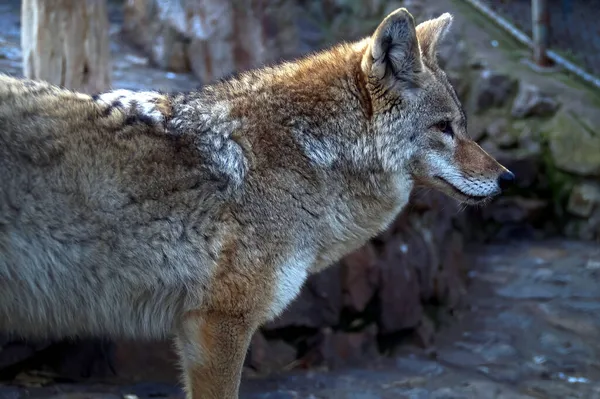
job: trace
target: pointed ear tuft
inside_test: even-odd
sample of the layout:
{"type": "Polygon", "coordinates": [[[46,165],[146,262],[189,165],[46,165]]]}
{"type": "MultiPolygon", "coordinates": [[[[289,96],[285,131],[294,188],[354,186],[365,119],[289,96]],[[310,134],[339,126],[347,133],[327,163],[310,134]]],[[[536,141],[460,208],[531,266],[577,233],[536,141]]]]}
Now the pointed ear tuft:
{"type": "Polygon", "coordinates": [[[384,80],[386,85],[391,86],[399,81],[416,82],[416,76],[422,69],[418,40],[413,16],[404,8],[400,8],[387,16],[380,24],[371,38],[369,49],[365,55],[365,66],[367,75],[373,78],[384,80]]]}
{"type": "Polygon", "coordinates": [[[451,28],[453,17],[450,13],[445,13],[437,18],[426,21],[418,25],[416,29],[420,48],[421,48],[421,54],[426,61],[437,66],[437,47],[441,41],[451,28]]]}

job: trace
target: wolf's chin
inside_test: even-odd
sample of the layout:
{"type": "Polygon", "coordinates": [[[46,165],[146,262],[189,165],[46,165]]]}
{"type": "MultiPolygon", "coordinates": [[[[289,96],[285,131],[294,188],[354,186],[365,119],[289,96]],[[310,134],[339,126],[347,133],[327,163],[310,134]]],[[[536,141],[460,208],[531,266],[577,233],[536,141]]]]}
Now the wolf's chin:
{"type": "Polygon", "coordinates": [[[484,195],[478,196],[474,195],[470,195],[464,192],[443,178],[435,175],[434,179],[436,182],[437,189],[438,189],[447,195],[465,204],[472,205],[481,205],[489,201],[499,193],[493,193],[489,195],[484,195]]]}

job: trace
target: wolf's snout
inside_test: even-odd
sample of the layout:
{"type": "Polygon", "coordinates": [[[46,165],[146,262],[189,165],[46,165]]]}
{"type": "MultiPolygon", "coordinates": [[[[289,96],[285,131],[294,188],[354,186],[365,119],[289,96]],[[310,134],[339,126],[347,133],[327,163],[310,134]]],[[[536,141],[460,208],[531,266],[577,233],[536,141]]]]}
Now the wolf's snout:
{"type": "Polygon", "coordinates": [[[512,172],[508,171],[504,171],[498,178],[498,184],[501,190],[503,191],[507,189],[511,186],[515,179],[515,175],[512,172]]]}

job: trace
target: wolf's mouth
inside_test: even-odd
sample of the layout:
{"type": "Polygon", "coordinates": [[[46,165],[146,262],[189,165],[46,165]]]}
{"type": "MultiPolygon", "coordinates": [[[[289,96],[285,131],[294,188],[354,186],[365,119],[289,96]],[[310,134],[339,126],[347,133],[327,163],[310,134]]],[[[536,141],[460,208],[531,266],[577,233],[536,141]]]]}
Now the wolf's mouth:
{"type": "Polygon", "coordinates": [[[452,184],[442,177],[438,176],[434,176],[434,179],[441,183],[445,186],[449,188],[456,196],[460,198],[464,198],[468,202],[475,203],[482,202],[488,199],[494,195],[471,195],[464,192],[452,184]]]}

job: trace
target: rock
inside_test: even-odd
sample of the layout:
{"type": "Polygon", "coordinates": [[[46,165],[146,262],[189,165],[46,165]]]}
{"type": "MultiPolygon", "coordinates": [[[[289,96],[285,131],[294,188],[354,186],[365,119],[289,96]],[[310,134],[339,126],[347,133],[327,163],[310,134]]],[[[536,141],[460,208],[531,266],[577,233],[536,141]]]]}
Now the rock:
{"type": "Polygon", "coordinates": [[[600,184],[591,182],[585,182],[575,186],[572,190],[568,201],[567,210],[572,214],[583,217],[589,217],[595,208],[600,206],[600,184]]]}
{"type": "Polygon", "coordinates": [[[485,68],[488,64],[487,63],[484,59],[474,58],[469,61],[469,67],[472,69],[480,70],[485,68]]]}
{"type": "Polygon", "coordinates": [[[489,365],[485,366],[481,366],[477,368],[477,371],[486,376],[492,380],[496,382],[509,383],[512,385],[516,384],[522,376],[524,372],[520,368],[513,365],[505,366],[507,365],[489,365]]]}
{"type": "Polygon", "coordinates": [[[569,220],[564,229],[564,234],[568,237],[583,240],[600,240],[600,210],[596,210],[590,217],[585,220],[569,220]]]}
{"type": "Polygon", "coordinates": [[[585,176],[593,176],[600,177],[600,136],[580,117],[569,111],[563,110],[556,115],[547,127],[550,151],[553,161],[557,167],[565,171],[585,176]]]}
{"type": "Polygon", "coordinates": [[[457,231],[455,226],[462,220],[459,210],[459,203],[446,195],[439,192],[426,192],[418,190],[414,194],[408,207],[412,212],[408,213],[407,219],[398,229],[398,234],[415,235],[420,240],[414,240],[415,252],[423,255],[423,259],[416,259],[407,263],[417,271],[422,299],[426,302],[435,301],[442,298],[436,298],[436,286],[439,282],[438,274],[443,273],[443,269],[448,267],[452,268],[452,259],[444,259],[448,248],[454,249],[447,241],[450,236],[457,231]],[[450,264],[445,263],[447,260],[450,264]]]}
{"type": "Polygon", "coordinates": [[[450,31],[442,43],[439,44],[438,55],[438,63],[445,71],[460,72],[466,70],[468,67],[468,62],[469,58],[467,48],[465,41],[460,39],[460,31],[450,31]]]}
{"type": "Polygon", "coordinates": [[[395,365],[401,374],[415,374],[424,376],[430,379],[444,374],[447,370],[440,363],[427,359],[414,356],[408,357],[398,357],[395,361],[395,365]]]}
{"type": "Polygon", "coordinates": [[[489,124],[486,128],[486,132],[491,138],[495,138],[494,137],[502,134],[507,130],[509,125],[508,121],[504,118],[497,118],[489,124]]]}
{"type": "Polygon", "coordinates": [[[561,248],[553,248],[542,246],[531,246],[527,252],[527,255],[533,257],[543,263],[563,259],[569,254],[565,249],[561,248]]]}
{"type": "Polygon", "coordinates": [[[166,383],[159,383],[151,381],[143,381],[130,386],[126,388],[126,390],[121,387],[121,399],[145,399],[156,398],[175,399],[181,397],[181,380],[178,384],[166,383]]]}
{"type": "Polygon", "coordinates": [[[48,341],[37,342],[33,341],[14,341],[4,344],[0,352],[0,370],[10,367],[23,366],[12,370],[19,372],[27,372],[32,365],[37,368],[41,367],[62,378],[77,380],[83,378],[113,376],[112,368],[113,362],[112,352],[113,348],[110,342],[97,339],[89,339],[85,340],[66,340],[55,343],[48,341]]]}
{"type": "Polygon", "coordinates": [[[122,340],[114,342],[114,368],[118,377],[130,381],[154,381],[162,383],[177,383],[180,379],[179,371],[177,366],[179,361],[174,345],[171,341],[158,341],[154,342],[131,340],[122,340]]]}
{"type": "Polygon", "coordinates": [[[546,232],[550,230],[550,227],[544,226],[538,226],[537,230],[532,225],[525,223],[516,223],[514,224],[507,224],[501,225],[494,231],[492,231],[489,237],[490,241],[502,242],[521,241],[532,241],[546,237],[546,232]]]}
{"type": "Polygon", "coordinates": [[[585,237],[581,237],[581,239],[591,240],[595,240],[600,243],[600,209],[596,209],[587,221],[587,226],[584,232],[588,235],[585,237]]]}
{"type": "MultiPolygon", "coordinates": [[[[534,399],[540,396],[534,396],[524,395],[519,393],[513,389],[504,385],[490,381],[484,380],[473,380],[469,381],[466,381],[451,388],[441,388],[436,390],[429,395],[428,398],[433,399],[468,399],[475,398],[514,399],[534,399]]],[[[561,396],[561,398],[565,398],[569,396],[561,396]]]]}
{"type": "Polygon", "coordinates": [[[38,351],[48,346],[48,344],[33,344],[20,341],[7,341],[2,343],[0,351],[0,370],[9,366],[14,365],[34,356],[38,351]]]}
{"type": "Polygon", "coordinates": [[[477,114],[491,108],[495,108],[504,106],[517,89],[517,81],[509,75],[490,70],[483,70],[480,74],[479,78],[475,86],[474,101],[474,109],[477,114]]]}
{"type": "Polygon", "coordinates": [[[429,317],[423,317],[420,324],[415,331],[413,340],[418,347],[425,348],[429,348],[433,346],[435,339],[435,326],[429,317]]]}
{"type": "Polygon", "coordinates": [[[418,326],[423,315],[423,307],[420,300],[420,290],[419,277],[415,269],[409,264],[413,262],[422,265],[428,264],[428,255],[426,247],[420,237],[411,230],[401,236],[396,236],[388,242],[380,261],[379,265],[381,286],[379,292],[380,307],[379,322],[381,333],[386,334],[393,333],[410,328],[414,328],[418,326]]]}
{"type": "MultiPolygon", "coordinates": [[[[128,399],[132,398],[125,395],[120,395],[104,393],[82,393],[74,392],[72,393],[65,393],[54,395],[47,397],[47,399],[128,399]]],[[[135,399],[138,397],[134,395],[135,399]]]]}
{"type": "Polygon", "coordinates": [[[353,7],[353,4],[347,0],[327,0],[325,1],[313,1],[311,5],[315,7],[321,6],[322,7],[328,7],[331,14],[336,13],[341,13],[352,14],[358,18],[364,19],[375,18],[379,18],[386,10],[391,2],[392,6],[397,8],[401,6],[401,2],[397,1],[372,0],[365,2],[359,7],[353,7]]]}
{"type": "Polygon", "coordinates": [[[124,15],[123,31],[127,39],[142,49],[149,56],[153,63],[161,68],[179,72],[185,72],[190,71],[189,61],[186,50],[186,39],[176,28],[170,24],[169,18],[181,18],[180,14],[183,10],[177,2],[173,2],[174,7],[169,9],[166,2],[133,0],[125,2],[123,11],[124,15]]]}
{"type": "Polygon", "coordinates": [[[511,129],[506,119],[496,119],[487,127],[486,132],[491,141],[493,141],[499,148],[504,149],[514,147],[518,142],[518,136],[511,129]]]}
{"type": "Polygon", "coordinates": [[[126,3],[124,13],[125,19],[123,29],[128,38],[143,49],[155,63],[164,68],[180,71],[191,69],[200,79],[203,84],[211,83],[220,78],[279,60],[298,56],[298,36],[295,23],[296,3],[290,0],[258,2],[251,2],[242,8],[238,2],[224,2],[216,0],[131,0],[126,3]]]}
{"type": "Polygon", "coordinates": [[[546,142],[539,128],[530,125],[528,120],[517,120],[512,122],[512,129],[514,134],[518,140],[518,150],[528,154],[534,154],[539,157],[542,153],[541,143],[546,142]]]}
{"type": "Polygon", "coordinates": [[[526,393],[531,393],[534,397],[538,398],[542,397],[543,398],[560,399],[565,398],[574,399],[593,398],[594,396],[588,395],[592,392],[584,393],[579,384],[574,384],[573,386],[569,386],[559,381],[547,380],[534,380],[532,381],[527,381],[524,388],[526,393]]]}
{"type": "Polygon", "coordinates": [[[412,389],[416,387],[420,387],[426,385],[428,381],[425,377],[419,376],[412,376],[410,377],[406,377],[389,384],[384,384],[381,388],[387,389],[397,387],[397,388],[412,389]]]}
{"type": "Polygon", "coordinates": [[[516,175],[515,185],[520,188],[527,188],[532,187],[538,178],[540,172],[541,160],[534,154],[523,152],[513,152],[515,153],[506,154],[496,159],[516,175]]]}
{"type": "Polygon", "coordinates": [[[375,325],[371,325],[365,330],[358,332],[334,332],[330,329],[325,329],[321,331],[318,344],[313,350],[311,356],[317,359],[314,363],[326,365],[330,368],[338,368],[352,366],[358,366],[364,363],[366,359],[372,360],[376,359],[379,355],[376,338],[377,334],[377,329],[375,325]]]}
{"type": "Polygon", "coordinates": [[[540,346],[549,354],[557,354],[561,356],[565,356],[571,362],[584,363],[587,356],[588,358],[593,351],[591,345],[586,345],[584,340],[579,339],[575,339],[568,334],[557,331],[545,331],[540,334],[539,341],[540,346]]]}
{"type": "Polygon", "coordinates": [[[451,308],[457,305],[464,293],[464,277],[461,270],[466,265],[466,260],[463,255],[463,243],[462,234],[457,231],[457,226],[465,220],[459,212],[459,204],[454,200],[439,192],[426,192],[418,190],[414,193],[409,206],[411,211],[401,225],[397,226],[396,235],[410,240],[407,246],[410,255],[405,266],[411,268],[418,277],[418,282],[421,301],[428,303],[439,303],[446,307],[451,308]]]}
{"type": "Polygon", "coordinates": [[[450,309],[454,309],[460,304],[466,293],[465,282],[465,270],[469,266],[464,254],[464,242],[462,234],[456,231],[452,231],[445,240],[439,244],[442,249],[439,259],[439,269],[432,284],[433,290],[433,300],[450,309]]]}
{"type": "Polygon", "coordinates": [[[346,257],[342,260],[342,272],[344,299],[344,306],[354,312],[362,312],[373,297],[376,291],[379,280],[379,273],[377,267],[377,255],[371,243],[369,243],[346,257]]]}
{"type": "Polygon", "coordinates": [[[99,339],[84,339],[80,340],[68,340],[59,342],[53,345],[46,350],[42,358],[46,368],[51,370],[62,377],[77,380],[83,378],[106,378],[114,375],[113,364],[114,366],[114,345],[111,341],[99,339]]]}
{"type": "Polygon", "coordinates": [[[485,364],[485,360],[482,355],[466,348],[450,348],[446,347],[439,350],[437,354],[437,358],[441,363],[457,367],[469,367],[473,368],[485,364]]]}
{"type": "Polygon", "coordinates": [[[487,116],[488,115],[481,115],[476,117],[468,119],[468,133],[470,138],[475,141],[481,144],[481,142],[487,140],[488,128],[491,122],[487,116]]]}
{"type": "Polygon", "coordinates": [[[15,387],[6,386],[0,385],[0,398],[5,399],[19,399],[22,397],[19,392],[19,391],[20,390],[15,387]]]}
{"type": "Polygon", "coordinates": [[[464,214],[458,212],[459,203],[440,192],[415,190],[406,209],[387,230],[377,238],[376,243],[381,253],[379,261],[380,275],[380,288],[378,294],[381,310],[378,316],[382,333],[389,334],[405,329],[419,328],[422,312],[422,303],[441,303],[440,309],[457,305],[464,292],[464,277],[460,269],[465,263],[465,259],[462,255],[462,236],[454,227],[462,222],[464,214]]]}
{"type": "MultiPolygon", "coordinates": [[[[512,362],[517,358],[518,354],[517,350],[512,345],[505,343],[485,343],[483,344],[467,342],[459,342],[454,343],[457,348],[471,352],[479,357],[480,364],[492,365],[501,364],[507,361],[512,362]]],[[[475,360],[475,357],[465,356],[466,364],[475,360]]],[[[454,360],[460,365],[460,356],[457,356],[459,352],[455,352],[454,360]]]]}
{"type": "Polygon", "coordinates": [[[552,97],[542,92],[538,87],[528,83],[520,82],[519,89],[512,106],[511,115],[516,118],[523,118],[535,116],[540,117],[548,117],[553,115],[559,107],[559,103],[552,97]]]}
{"type": "Polygon", "coordinates": [[[321,328],[329,326],[334,326],[338,324],[342,308],[343,299],[342,292],[342,280],[341,265],[338,264],[311,276],[305,284],[299,296],[292,303],[284,313],[274,320],[265,325],[266,329],[271,330],[289,327],[298,327],[321,328]]]}
{"type": "Polygon", "coordinates": [[[546,320],[550,325],[566,331],[569,331],[575,333],[577,337],[583,338],[596,336],[600,332],[600,328],[594,318],[584,312],[574,312],[573,309],[565,309],[546,304],[538,305],[539,313],[545,316],[546,320]]]}
{"type": "Polygon", "coordinates": [[[470,81],[469,77],[464,72],[460,71],[453,71],[451,70],[447,72],[447,77],[450,83],[456,91],[458,97],[461,101],[465,101],[471,88],[470,85],[470,81]]]}
{"type": "Polygon", "coordinates": [[[280,339],[267,340],[259,330],[253,337],[250,347],[250,352],[246,359],[247,365],[261,373],[268,373],[281,371],[291,366],[296,361],[297,349],[280,339]]]}
{"type": "Polygon", "coordinates": [[[535,222],[539,220],[543,215],[548,206],[547,201],[536,199],[526,198],[518,196],[505,196],[500,197],[491,204],[481,210],[485,220],[492,220],[498,223],[506,223],[535,222]]]}
{"type": "Polygon", "coordinates": [[[520,188],[530,188],[536,183],[540,174],[541,164],[541,158],[539,152],[539,147],[525,149],[520,147],[513,150],[507,150],[499,149],[497,145],[489,140],[485,140],[481,145],[489,154],[493,156],[503,165],[514,173],[516,177],[515,185],[520,188]]]}
{"type": "Polygon", "coordinates": [[[453,234],[458,233],[456,226],[465,221],[460,212],[460,203],[444,194],[440,193],[435,193],[436,195],[430,195],[432,207],[425,213],[413,218],[413,222],[420,232],[428,246],[432,258],[432,271],[435,272],[441,265],[445,251],[441,248],[447,248],[447,245],[451,246],[448,240],[453,234]]]}

